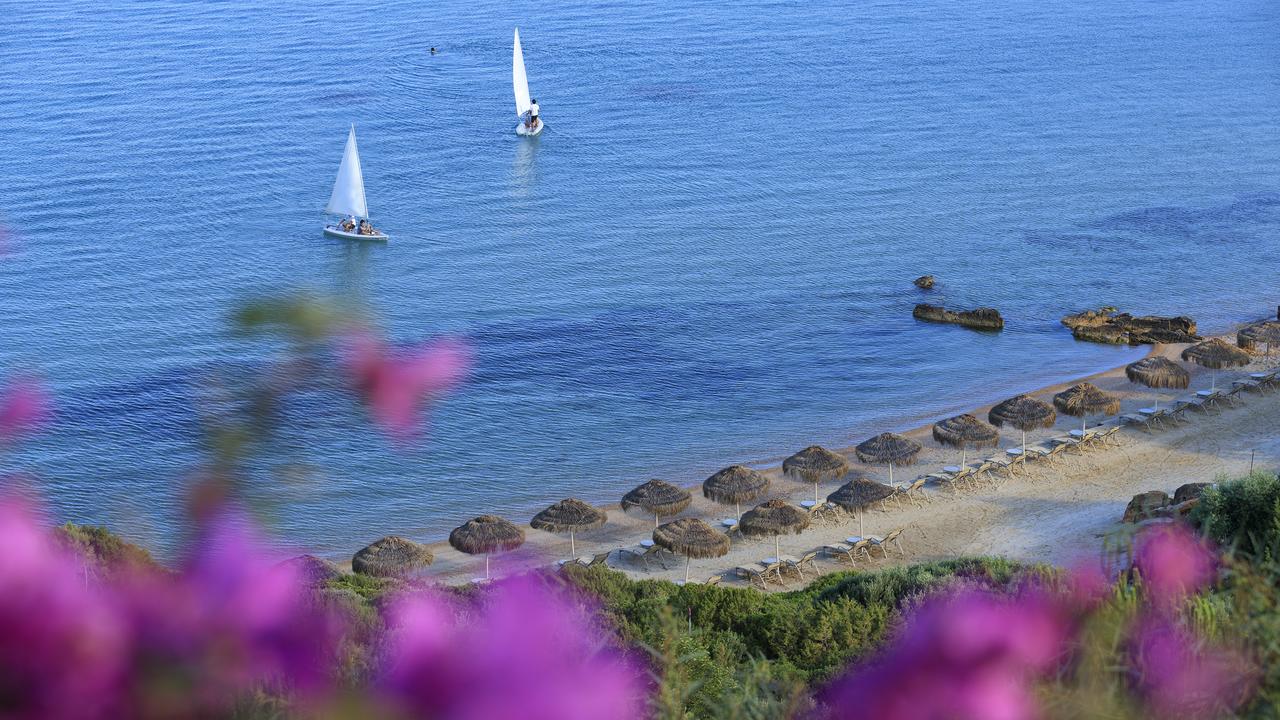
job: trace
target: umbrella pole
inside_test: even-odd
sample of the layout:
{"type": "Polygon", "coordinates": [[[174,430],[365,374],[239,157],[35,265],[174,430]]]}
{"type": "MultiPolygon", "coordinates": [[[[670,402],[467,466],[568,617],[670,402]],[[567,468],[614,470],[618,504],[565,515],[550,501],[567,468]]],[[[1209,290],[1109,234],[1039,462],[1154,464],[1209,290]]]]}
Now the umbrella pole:
{"type": "Polygon", "coordinates": [[[819,483],[815,481],[814,486],[814,501],[816,505],[819,498],[819,483]]]}
{"type": "Polygon", "coordinates": [[[1023,455],[1025,458],[1026,448],[1026,432],[1024,429],[1022,432],[1022,449],[1023,455]]]}
{"type": "Polygon", "coordinates": [[[781,561],[780,546],[780,536],[775,534],[775,560],[779,562],[781,561]]]}
{"type": "Polygon", "coordinates": [[[858,516],[859,522],[859,536],[860,538],[864,536],[863,523],[863,508],[859,507],[859,512],[858,516]]]}
{"type": "Polygon", "coordinates": [[[1082,416],[1082,438],[1087,432],[1087,416],[1082,416]]]}
{"type": "Polygon", "coordinates": [[[889,465],[889,484],[892,485],[893,483],[893,465],[892,461],[889,465]]]}
{"type": "Polygon", "coordinates": [[[962,459],[961,468],[963,469],[967,464],[967,445],[962,445],[962,459]]]}
{"type": "Polygon", "coordinates": [[[735,502],[736,517],[740,523],[741,515],[740,502],[735,502]]]}
{"type": "Polygon", "coordinates": [[[659,516],[657,512],[654,513],[655,521],[655,528],[656,530],[659,526],[659,516]]]}
{"type": "Polygon", "coordinates": [[[1216,369],[1211,371],[1211,392],[1216,391],[1216,369]]]}
{"type": "Polygon", "coordinates": [[[485,576],[486,580],[490,579],[490,558],[488,554],[485,554],[485,576]]]}
{"type": "Polygon", "coordinates": [[[690,577],[690,572],[691,556],[686,556],[686,568],[685,583],[688,584],[690,577]]]}
{"type": "Polygon", "coordinates": [[[571,528],[570,532],[571,550],[571,559],[576,557],[576,550],[575,543],[574,532],[571,528]]]}

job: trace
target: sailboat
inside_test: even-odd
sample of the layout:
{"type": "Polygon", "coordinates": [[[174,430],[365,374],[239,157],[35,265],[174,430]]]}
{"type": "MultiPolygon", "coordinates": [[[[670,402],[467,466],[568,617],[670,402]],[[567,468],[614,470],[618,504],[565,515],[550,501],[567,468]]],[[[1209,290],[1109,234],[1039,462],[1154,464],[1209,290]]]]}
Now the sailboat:
{"type": "Polygon", "coordinates": [[[533,106],[531,99],[518,29],[514,33],[513,58],[513,84],[517,116],[521,118],[521,122],[516,126],[516,134],[524,136],[536,136],[543,130],[544,124],[540,117],[533,120],[532,126],[525,121],[525,113],[530,113],[533,106]]]}
{"type": "Polygon", "coordinates": [[[324,225],[324,235],[332,237],[356,240],[373,240],[384,241],[388,239],[387,235],[373,227],[368,221],[368,212],[354,126],[352,124],[330,198],[324,210],[325,214],[340,216],[338,221],[324,225]]]}

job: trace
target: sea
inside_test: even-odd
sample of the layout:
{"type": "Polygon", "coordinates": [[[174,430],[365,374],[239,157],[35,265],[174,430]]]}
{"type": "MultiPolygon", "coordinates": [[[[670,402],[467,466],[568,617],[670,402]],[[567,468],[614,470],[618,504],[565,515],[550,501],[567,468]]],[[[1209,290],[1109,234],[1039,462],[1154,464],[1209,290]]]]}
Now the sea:
{"type": "Polygon", "coordinates": [[[1075,342],[1059,317],[1090,306],[1194,317],[1207,333],[1276,311],[1280,239],[1280,4],[1270,0],[876,0],[849,2],[562,2],[293,0],[9,2],[0,54],[0,223],[0,380],[35,373],[51,391],[56,415],[40,434],[0,451],[0,477],[35,488],[55,519],[109,525],[166,557],[183,542],[185,493],[207,456],[201,407],[225,379],[247,378],[280,360],[281,347],[237,333],[230,318],[246,301],[281,292],[309,292],[359,304],[398,345],[458,335],[475,349],[470,377],[431,411],[425,437],[408,447],[385,439],[349,397],[306,401],[248,463],[246,492],[283,544],[338,558],[387,533],[433,541],[480,512],[524,522],[542,506],[570,495],[605,504],[651,476],[692,485],[728,463],[769,463],[814,442],[841,447],[1135,359],[1143,350],[1075,342]],[[354,244],[321,236],[322,211],[351,125],[359,137],[369,209],[387,244],[354,244]],[[511,79],[512,32],[517,26],[546,129],[537,139],[517,138],[511,79]],[[1000,309],[1007,328],[988,334],[912,320],[916,302],[1000,309]],[[925,294],[911,280],[932,273],[938,287],[925,294]]]}

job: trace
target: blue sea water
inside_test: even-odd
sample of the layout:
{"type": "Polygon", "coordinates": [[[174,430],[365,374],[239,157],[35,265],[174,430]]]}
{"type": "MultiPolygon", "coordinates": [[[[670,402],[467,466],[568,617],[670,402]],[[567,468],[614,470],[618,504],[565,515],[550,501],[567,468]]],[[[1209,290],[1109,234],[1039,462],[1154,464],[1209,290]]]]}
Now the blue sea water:
{"type": "Polygon", "coordinates": [[[0,376],[35,370],[54,388],[58,419],[44,434],[0,457],[0,472],[30,472],[59,518],[112,524],[164,553],[177,541],[182,489],[201,457],[195,411],[209,378],[261,365],[269,352],[229,332],[228,315],[238,302],[268,290],[300,287],[361,298],[401,343],[457,332],[475,344],[479,362],[469,382],[433,415],[428,443],[400,452],[375,435],[358,411],[340,403],[295,413],[253,485],[287,542],[339,555],[389,531],[429,540],[484,509],[522,520],[545,503],[571,494],[604,502],[652,475],[690,483],[731,462],[775,458],[815,441],[839,445],[1129,360],[1135,350],[1075,343],[1057,321],[1065,311],[1110,303],[1136,313],[1190,313],[1210,332],[1274,308],[1280,219],[1280,5],[1270,0],[879,0],[872,2],[604,3],[228,1],[200,2],[10,3],[0,53],[0,215],[11,231],[0,265],[0,376]],[[351,122],[357,125],[371,212],[394,239],[384,246],[353,245],[320,236],[321,214],[351,122]],[[1001,308],[1008,328],[996,335],[913,322],[914,276],[939,276],[932,302],[1001,308]],[[548,130],[532,141],[515,137],[510,75],[511,31],[517,24],[548,130]]]}

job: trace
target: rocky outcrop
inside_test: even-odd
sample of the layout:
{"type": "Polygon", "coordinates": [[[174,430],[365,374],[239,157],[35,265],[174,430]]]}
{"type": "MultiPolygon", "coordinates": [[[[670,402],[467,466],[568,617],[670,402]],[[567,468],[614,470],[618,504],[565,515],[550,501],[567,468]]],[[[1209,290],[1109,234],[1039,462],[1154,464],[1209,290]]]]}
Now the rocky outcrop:
{"type": "Polygon", "coordinates": [[[925,275],[914,279],[913,284],[918,288],[928,290],[934,288],[935,278],[931,275],[925,275]]]}
{"type": "Polygon", "coordinates": [[[1197,483],[1187,483],[1177,488],[1174,495],[1173,500],[1174,504],[1180,504],[1192,500],[1198,500],[1201,496],[1205,488],[1211,487],[1214,483],[1202,482],[1197,483]]]}
{"type": "Polygon", "coordinates": [[[1165,343],[1188,343],[1200,341],[1195,321],[1189,317],[1139,316],[1116,312],[1115,308],[1105,307],[1098,310],[1088,310],[1063,317],[1061,322],[1071,330],[1077,340],[1102,343],[1135,345],[1165,343]]]}
{"type": "Polygon", "coordinates": [[[913,311],[913,317],[919,320],[934,322],[956,324],[973,329],[984,330],[1002,330],[1004,326],[1004,321],[998,310],[991,308],[980,308],[964,311],[950,311],[941,306],[925,304],[917,304],[913,311]]]}
{"type": "Polygon", "coordinates": [[[325,586],[330,580],[340,577],[343,573],[334,563],[311,555],[301,555],[282,562],[281,565],[292,568],[300,582],[312,588],[319,588],[325,586]]]}
{"type": "Polygon", "coordinates": [[[1126,507],[1122,521],[1132,523],[1164,515],[1160,512],[1171,505],[1171,500],[1168,494],[1162,491],[1148,491],[1134,496],[1126,507]]]}

